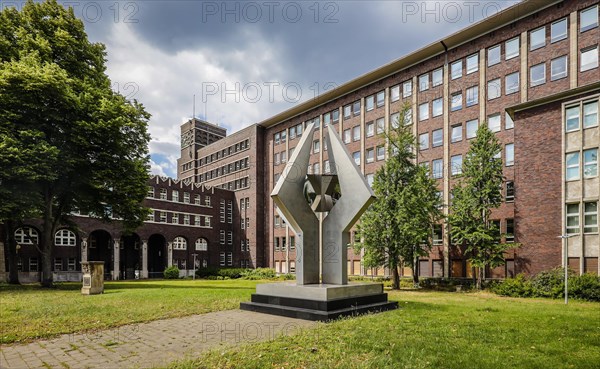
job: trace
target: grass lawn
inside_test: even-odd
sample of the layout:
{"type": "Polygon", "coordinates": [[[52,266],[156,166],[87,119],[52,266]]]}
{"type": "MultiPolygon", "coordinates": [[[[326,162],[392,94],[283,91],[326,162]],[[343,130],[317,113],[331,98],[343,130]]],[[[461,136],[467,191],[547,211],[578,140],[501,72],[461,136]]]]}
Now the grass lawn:
{"type": "Polygon", "coordinates": [[[170,365],[170,369],[210,368],[451,368],[600,368],[600,304],[572,301],[566,307],[562,300],[505,298],[486,293],[402,292],[392,292],[389,297],[400,302],[400,310],[323,324],[290,337],[282,337],[269,342],[249,344],[226,350],[213,351],[195,360],[184,361],[170,365]]]}
{"type": "Polygon", "coordinates": [[[143,281],[105,282],[105,293],[101,295],[86,296],[80,295],[81,283],[61,283],[54,289],[43,289],[37,285],[13,286],[4,284],[0,285],[0,343],[4,344],[54,336],[59,334],[108,328],[133,323],[238,308],[240,302],[248,300],[258,281],[236,280],[213,281],[201,280],[177,280],[173,281],[161,280],[143,281]]]}

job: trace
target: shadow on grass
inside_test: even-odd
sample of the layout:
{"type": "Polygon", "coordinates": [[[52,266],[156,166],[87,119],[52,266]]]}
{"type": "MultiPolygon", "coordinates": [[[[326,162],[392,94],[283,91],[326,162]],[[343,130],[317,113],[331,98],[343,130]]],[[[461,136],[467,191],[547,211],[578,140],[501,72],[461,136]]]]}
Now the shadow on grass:
{"type": "MultiPolygon", "coordinates": [[[[209,285],[196,285],[174,284],[151,282],[147,281],[129,281],[125,282],[113,281],[105,281],[105,290],[145,289],[187,289],[204,290],[208,289],[215,290],[254,290],[255,286],[239,286],[217,285],[213,286],[209,285]]],[[[53,288],[43,288],[39,283],[16,285],[4,284],[0,284],[0,292],[41,292],[46,291],[50,292],[57,291],[72,291],[81,290],[82,284],[78,282],[59,283],[54,284],[53,288]]]]}

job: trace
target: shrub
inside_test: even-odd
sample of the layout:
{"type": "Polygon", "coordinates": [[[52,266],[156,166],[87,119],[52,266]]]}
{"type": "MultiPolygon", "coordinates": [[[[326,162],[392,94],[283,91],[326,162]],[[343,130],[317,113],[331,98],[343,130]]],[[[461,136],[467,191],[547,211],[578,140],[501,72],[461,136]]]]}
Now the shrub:
{"type": "Polygon", "coordinates": [[[287,280],[295,280],[296,278],[295,274],[284,274],[280,276],[282,278],[280,279],[287,280]]]}
{"type": "Polygon", "coordinates": [[[514,297],[533,297],[533,291],[530,280],[527,279],[523,274],[519,274],[516,278],[510,278],[503,281],[490,287],[493,292],[500,295],[514,297]]]}
{"type": "Polygon", "coordinates": [[[171,266],[167,268],[163,272],[165,280],[166,279],[178,279],[179,277],[179,272],[180,272],[177,266],[171,266]]]}
{"type": "Polygon", "coordinates": [[[242,277],[242,274],[247,270],[243,268],[224,268],[218,270],[218,274],[217,275],[222,277],[225,279],[238,279],[242,277]]]}
{"type": "Polygon", "coordinates": [[[589,273],[584,274],[576,277],[569,280],[568,291],[569,295],[577,299],[581,299],[591,301],[600,301],[600,277],[589,273]]]}
{"type": "Polygon", "coordinates": [[[216,277],[218,274],[219,269],[214,267],[207,267],[205,268],[200,268],[196,270],[196,275],[198,278],[211,279],[208,277],[216,277]]]}
{"type": "Polygon", "coordinates": [[[274,279],[276,278],[276,274],[274,269],[268,268],[257,268],[255,269],[249,269],[245,270],[242,274],[242,278],[244,279],[251,280],[270,279],[274,279]]]}

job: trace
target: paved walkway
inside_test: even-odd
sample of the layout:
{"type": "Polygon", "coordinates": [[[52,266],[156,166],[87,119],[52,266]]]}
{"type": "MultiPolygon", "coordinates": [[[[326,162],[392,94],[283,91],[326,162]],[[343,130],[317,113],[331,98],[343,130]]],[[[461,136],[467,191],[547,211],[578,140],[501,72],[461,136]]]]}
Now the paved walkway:
{"type": "Polygon", "coordinates": [[[229,310],[185,317],[135,324],[92,333],[80,333],[64,335],[54,339],[33,342],[26,344],[2,346],[0,350],[0,368],[59,368],[63,369],[96,368],[108,369],[135,368],[146,368],[164,365],[175,360],[198,357],[205,351],[225,346],[274,339],[283,335],[295,334],[301,330],[316,326],[316,323],[312,322],[239,310],[229,310]]]}

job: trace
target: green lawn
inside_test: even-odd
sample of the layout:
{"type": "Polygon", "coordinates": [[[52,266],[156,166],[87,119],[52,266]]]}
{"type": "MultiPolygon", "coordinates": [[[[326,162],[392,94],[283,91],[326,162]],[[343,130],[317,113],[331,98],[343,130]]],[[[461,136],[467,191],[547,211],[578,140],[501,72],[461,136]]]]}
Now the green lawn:
{"type": "Polygon", "coordinates": [[[4,284],[0,285],[0,344],[21,342],[39,338],[46,338],[65,333],[108,328],[133,323],[238,308],[241,301],[249,300],[258,281],[234,280],[214,281],[200,280],[196,281],[186,280],[167,281],[163,280],[145,281],[106,282],[104,295],[82,296],[80,283],[70,283],[58,284],[56,289],[43,289],[36,285],[14,286],[4,284]]]}
{"type": "Polygon", "coordinates": [[[295,336],[279,338],[269,342],[244,345],[233,349],[213,351],[195,360],[171,364],[170,369],[209,368],[449,368],[597,368],[600,362],[600,304],[571,301],[566,307],[561,300],[507,298],[485,293],[402,292],[391,292],[391,298],[400,302],[400,310],[323,324],[312,330],[306,330],[295,336]]]}

